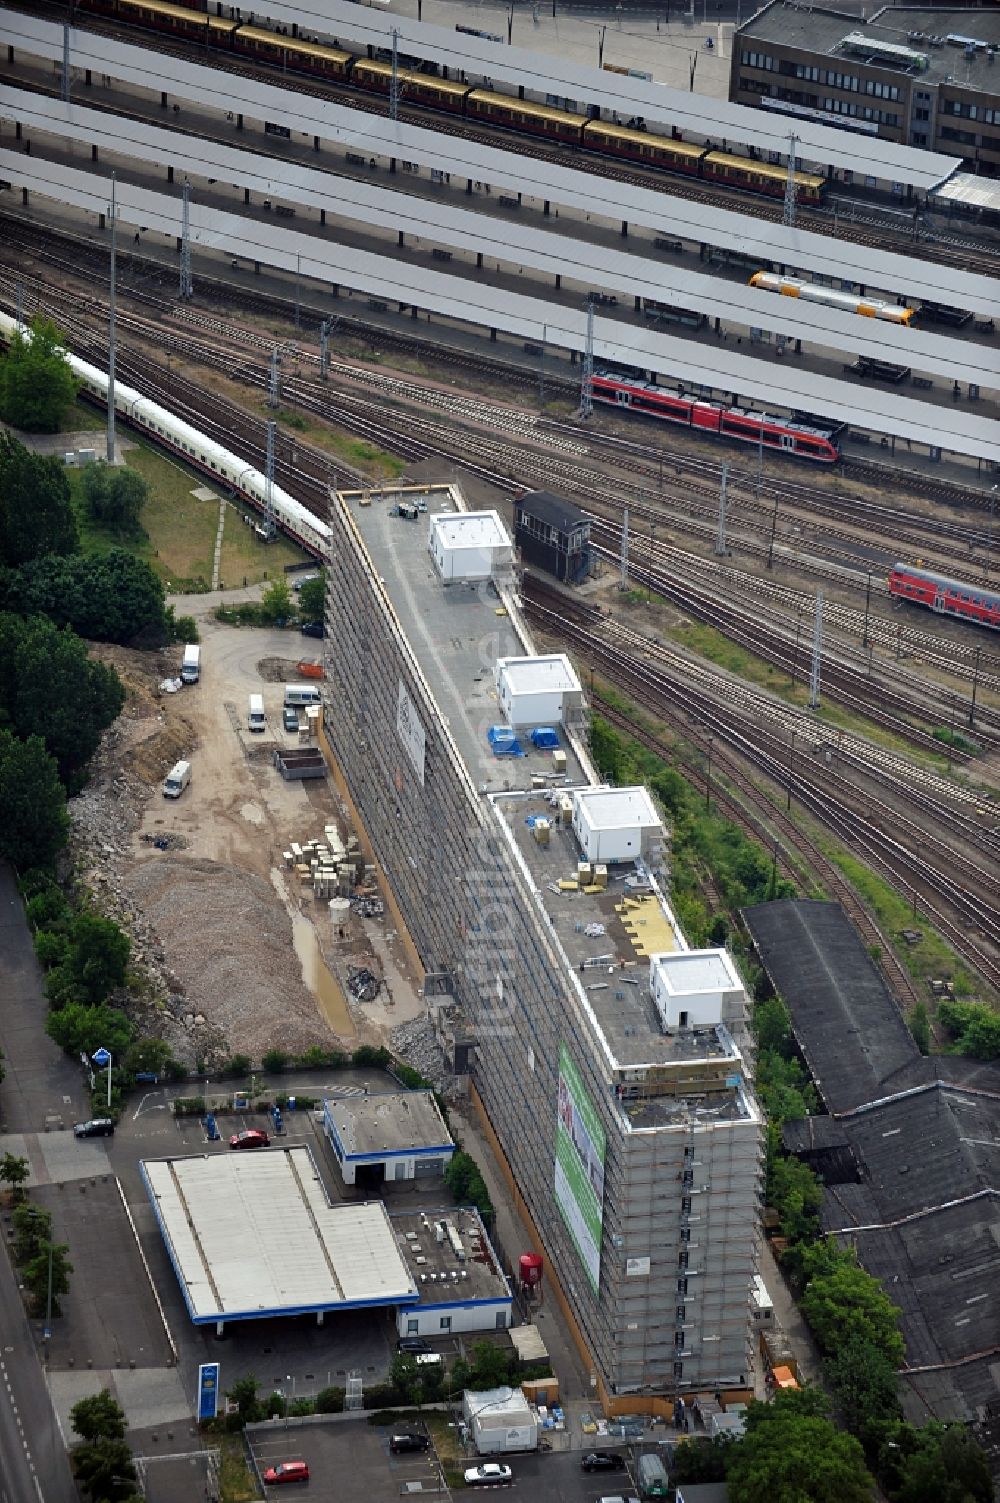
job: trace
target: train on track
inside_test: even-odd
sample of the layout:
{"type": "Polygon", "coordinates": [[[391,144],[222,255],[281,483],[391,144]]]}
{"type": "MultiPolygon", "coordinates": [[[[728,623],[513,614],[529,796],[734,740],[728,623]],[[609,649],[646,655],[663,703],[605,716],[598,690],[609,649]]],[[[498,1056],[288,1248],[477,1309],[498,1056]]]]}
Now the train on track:
{"type": "MultiPolygon", "coordinates": [[[[788,171],[783,167],[682,139],[680,131],[668,137],[648,131],[640,118],[626,125],[601,120],[598,115],[558,109],[412,67],[399,66],[397,77],[402,99],[452,115],[578,147],[592,153],[773,198],[784,196],[788,171]]],[[[111,17],[132,26],[143,27],[197,42],[206,51],[232,54],[307,78],[346,84],[372,94],[388,95],[392,73],[391,61],[356,56],[347,50],[280,33],[234,19],[159,0],[78,0],[77,10],[111,17]]],[[[825,176],[796,170],[796,197],[801,204],[819,204],[827,191],[825,176]]]]}
{"type": "Polygon", "coordinates": [[[1000,630],[1000,593],[960,582],[897,561],[888,578],[889,593],[896,598],[924,606],[938,613],[1000,630]]]}
{"type": "Polygon", "coordinates": [[[606,371],[596,371],[593,377],[593,399],[598,402],[638,412],[706,434],[749,444],[826,465],[837,463],[841,456],[839,442],[842,426],[823,426],[817,421],[781,417],[685,395],[658,385],[606,371]]]}
{"type": "Polygon", "coordinates": [[[878,320],[909,326],[915,310],[911,307],[829,288],[810,281],[805,281],[764,271],[759,271],[749,278],[749,286],[784,296],[835,308],[878,320]]]}
{"type": "MultiPolygon", "coordinates": [[[[261,515],[266,511],[266,475],[164,408],[123,383],[115,381],[115,413],[127,423],[205,474],[215,485],[236,495],[261,515]]],[[[277,525],[314,556],[326,559],[332,534],[326,524],[275,483],[270,492],[277,525]]],[[[83,392],[106,407],[108,394],[108,374],[68,351],[66,358],[83,392]]],[[[0,311],[0,336],[8,343],[17,328],[16,320],[0,311]]]]}

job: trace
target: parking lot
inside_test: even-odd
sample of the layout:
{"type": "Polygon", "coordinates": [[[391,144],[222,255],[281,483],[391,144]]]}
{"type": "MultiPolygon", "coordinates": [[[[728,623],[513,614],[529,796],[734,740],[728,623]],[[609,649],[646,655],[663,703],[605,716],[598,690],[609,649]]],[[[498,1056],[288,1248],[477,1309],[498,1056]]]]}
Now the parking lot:
{"type": "MultiPolygon", "coordinates": [[[[421,1492],[441,1490],[441,1474],[433,1451],[395,1456],[389,1450],[390,1427],[370,1425],[367,1418],[333,1416],[325,1420],[252,1427],[247,1433],[261,1477],[267,1467],[286,1460],[305,1460],[310,1470],[308,1493],[312,1503],[340,1503],[347,1497],[372,1502],[399,1495],[411,1484],[419,1483],[421,1492]]],[[[281,1488],[268,1488],[268,1496],[281,1497],[281,1488]]],[[[420,1428],[408,1422],[406,1429],[420,1428]]]]}

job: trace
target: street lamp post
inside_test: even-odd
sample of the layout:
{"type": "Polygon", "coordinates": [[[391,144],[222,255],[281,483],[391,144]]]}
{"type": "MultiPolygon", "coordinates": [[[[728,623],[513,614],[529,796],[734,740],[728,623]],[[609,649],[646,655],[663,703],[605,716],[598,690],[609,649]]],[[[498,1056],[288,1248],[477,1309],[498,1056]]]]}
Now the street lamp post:
{"type": "Polygon", "coordinates": [[[109,1113],[111,1108],[112,1076],[112,1054],[102,1046],[92,1055],[93,1062],[102,1068],[107,1067],[107,1105],[109,1113]]]}

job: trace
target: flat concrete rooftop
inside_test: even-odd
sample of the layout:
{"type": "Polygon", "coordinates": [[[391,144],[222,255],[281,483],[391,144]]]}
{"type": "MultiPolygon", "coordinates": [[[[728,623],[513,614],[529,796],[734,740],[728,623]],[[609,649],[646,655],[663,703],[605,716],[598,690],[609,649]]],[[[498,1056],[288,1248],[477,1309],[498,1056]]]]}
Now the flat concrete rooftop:
{"type": "MultiPolygon", "coordinates": [[[[494,681],[497,657],[522,657],[533,652],[533,645],[522,638],[492,582],[443,584],[428,553],[426,517],[413,521],[390,515],[397,496],[388,490],[366,507],[351,496],[347,504],[398,617],[400,624],[422,668],[473,781],[484,791],[530,787],[533,774],[552,774],[552,753],[535,749],[528,738],[519,739],[524,757],[495,757],[486,737],[491,726],[504,722],[494,681]]],[[[566,753],[566,776],[558,782],[581,783],[587,778],[568,738],[560,732],[560,745],[566,753]]],[[[428,494],[429,515],[460,511],[437,487],[428,494]]],[[[399,498],[413,500],[416,492],[411,488],[399,498]]]]}
{"type": "Polygon", "coordinates": [[[348,1157],[448,1148],[452,1146],[452,1140],[438,1106],[431,1091],[415,1090],[364,1095],[334,1096],[325,1098],[324,1104],[333,1122],[339,1141],[348,1157]]]}
{"type": "Polygon", "coordinates": [[[635,863],[623,863],[610,870],[608,888],[601,892],[559,889],[559,882],[575,878],[581,851],[571,826],[558,824],[543,792],[498,795],[493,799],[529,872],[571,966],[576,973],[616,1061],[623,1067],[733,1057],[732,1046],[711,1029],[664,1033],[649,989],[649,955],[677,951],[683,943],[655,881],[650,879],[644,891],[630,891],[626,879],[638,879],[635,863]],[[538,844],[528,821],[541,815],[553,821],[548,846],[538,844]]]}
{"type": "Polygon", "coordinates": [[[394,1214],[391,1219],[397,1240],[420,1296],[420,1304],[427,1305],[487,1300],[510,1300],[511,1293],[477,1211],[473,1208],[454,1208],[394,1214]],[[449,1224],[458,1236],[465,1257],[458,1256],[447,1231],[449,1224]],[[439,1229],[442,1225],[445,1233],[439,1240],[439,1229]]]}

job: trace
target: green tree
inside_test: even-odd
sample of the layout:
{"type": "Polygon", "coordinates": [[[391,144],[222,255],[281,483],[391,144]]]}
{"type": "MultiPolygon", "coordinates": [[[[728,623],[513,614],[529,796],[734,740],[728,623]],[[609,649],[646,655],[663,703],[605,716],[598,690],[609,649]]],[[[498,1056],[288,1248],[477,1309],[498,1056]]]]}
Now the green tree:
{"type": "Polygon", "coordinates": [[[768,1164],[767,1185],[767,1202],[777,1211],[781,1225],[782,1234],[794,1242],[811,1241],[818,1235],[820,1227],[819,1217],[823,1198],[822,1186],[816,1175],[804,1164],[792,1157],[777,1156],[768,1164]]]}
{"type": "Polygon", "coordinates": [[[0,808],[4,812],[0,822],[0,856],[17,867],[32,864],[51,866],[65,845],[69,829],[65,790],[59,776],[57,764],[37,734],[22,740],[0,728],[0,808]]]}
{"type": "Polygon", "coordinates": [[[420,1370],[413,1355],[405,1352],[399,1352],[393,1357],[390,1367],[390,1381],[403,1399],[410,1403],[416,1402],[420,1386],[420,1370]]]}
{"type": "Polygon", "coordinates": [[[94,1441],[83,1443],[74,1448],[71,1459],[74,1476],[93,1503],[124,1503],[134,1492],[136,1474],[130,1450],[125,1441],[102,1437],[94,1441]]]}
{"type": "Polygon", "coordinates": [[[287,582],[284,578],[278,578],[271,582],[261,599],[259,613],[262,623],[272,625],[286,621],[294,615],[294,606],[287,582]]]}
{"type": "Polygon", "coordinates": [[[509,1353],[499,1347],[485,1341],[476,1343],[472,1350],[472,1379],[474,1388],[485,1390],[508,1384],[511,1374],[509,1353]]]}
{"type": "Polygon", "coordinates": [[[969,1002],[953,1002],[945,1000],[938,1005],[938,1019],[956,1039],[959,1052],[986,1061],[1000,1058],[1000,1014],[986,1004],[969,1002]]]}
{"type": "Polygon", "coordinates": [[[235,1382],[225,1395],[237,1405],[239,1422],[243,1425],[259,1421],[263,1416],[265,1410],[258,1393],[258,1380],[252,1375],[244,1375],[235,1382]]]}
{"type": "Polygon", "coordinates": [[[771,1404],[752,1403],[748,1409],[745,1436],[733,1446],[726,1480],[730,1503],[872,1503],[873,1487],[859,1442],[836,1428],[828,1419],[828,1405],[823,1395],[809,1389],[779,1394],[771,1404]]]}
{"type": "Polygon", "coordinates": [[[93,520],[109,531],[124,537],[135,537],[142,533],[140,522],[142,510],[148,498],[148,483],[139,471],[128,467],[110,467],[106,464],[91,464],[86,466],[82,474],[82,486],[85,503],[93,520]]]}
{"type": "Polygon", "coordinates": [[[752,1027],[760,1052],[770,1051],[787,1058],[791,1056],[793,1046],[790,1014],[781,997],[773,996],[755,1004],[752,1015],[752,1027]]]}
{"type": "Polygon", "coordinates": [[[299,604],[299,613],[303,620],[312,621],[320,621],[324,619],[325,603],[325,579],[322,574],[317,577],[306,580],[303,584],[298,596],[299,604]]]}
{"type": "Polygon", "coordinates": [[[929,1055],[931,1048],[931,1034],[930,1023],[927,1006],[923,1001],[919,1001],[914,1007],[909,1017],[908,1021],[911,1034],[922,1055],[929,1055]]]}
{"type": "Polygon", "coordinates": [[[10,576],[5,598],[9,608],[25,615],[42,615],[58,626],[67,626],[86,639],[127,643],[139,638],[158,646],[171,635],[172,624],[165,602],[164,585],[147,562],[118,547],[103,553],[69,557],[46,556],[25,564],[10,576]]]}
{"type": "Polygon", "coordinates": [[[22,1270],[23,1283],[31,1296],[36,1313],[43,1313],[47,1310],[51,1276],[51,1311],[54,1316],[61,1315],[59,1296],[67,1294],[69,1287],[69,1276],[74,1267],[68,1258],[68,1246],[60,1244],[46,1244],[40,1248],[36,1255],[24,1264],[22,1270]]]}
{"type": "Polygon", "coordinates": [[[675,1448],[671,1461],[671,1481],[672,1485],[712,1483],[724,1481],[736,1442],[725,1434],[711,1438],[692,1437],[675,1448]]]}
{"type": "Polygon", "coordinates": [[[162,1075],[171,1055],[170,1046],[160,1038],[144,1037],[131,1044],[125,1052],[123,1063],[123,1068],[126,1073],[133,1076],[138,1073],[149,1073],[162,1075]]]}
{"type": "Polygon", "coordinates": [[[59,775],[69,791],[75,792],[82,786],[84,769],[97,748],[103,730],[118,716],[124,703],[125,691],[115,671],[102,663],[89,661],[85,644],[73,632],[58,630],[51,622],[37,615],[26,620],[10,614],[0,614],[0,711],[6,711],[11,731],[23,739],[39,735],[58,764],[59,775]]]}
{"type": "Polygon", "coordinates": [[[123,1440],[127,1431],[124,1411],[114,1398],[109,1389],[105,1388],[98,1393],[79,1400],[70,1410],[71,1428],[85,1441],[95,1441],[101,1438],[123,1440]]]}
{"type": "Polygon", "coordinates": [[[879,1281],[859,1266],[853,1251],[838,1249],[838,1255],[827,1268],[808,1277],[809,1255],[806,1260],[808,1282],[801,1299],[801,1308],[822,1351],[826,1354],[834,1353],[855,1338],[869,1342],[883,1352],[887,1361],[898,1367],[904,1359],[905,1345],[899,1329],[900,1310],[890,1301],[879,1281]]]}
{"type": "Polygon", "coordinates": [[[39,314],[31,322],[30,334],[19,329],[11,338],[6,356],[0,362],[0,414],[11,426],[30,432],[58,432],[65,414],[75,399],[78,386],[61,345],[61,337],[56,325],[39,314]]]}
{"type": "Polygon", "coordinates": [[[900,1417],[897,1369],[880,1349],[862,1336],[856,1334],[849,1337],[840,1348],[830,1353],[823,1364],[825,1378],[845,1427],[860,1440],[869,1456],[874,1455],[900,1417]]]}
{"type": "Polygon", "coordinates": [[[37,1256],[43,1247],[47,1247],[51,1236],[51,1213],[36,1205],[23,1201],[14,1211],[12,1219],[15,1237],[13,1251],[14,1260],[20,1266],[27,1264],[37,1256]]]}
{"type": "Polygon", "coordinates": [[[66,964],[72,972],[77,999],[88,1005],[95,1005],[104,1001],[111,991],[124,985],[131,948],[131,941],[114,921],[89,912],[81,912],[75,917],[70,934],[70,946],[66,964]]]}
{"type": "Polygon", "coordinates": [[[22,1200],[24,1192],[23,1187],[30,1174],[30,1168],[28,1158],[5,1151],[0,1159],[0,1182],[6,1183],[10,1187],[13,1199],[18,1202],[22,1200]]]}
{"type": "Polygon", "coordinates": [[[991,1503],[994,1495],[988,1459],[972,1434],[961,1425],[932,1422],[918,1430],[902,1425],[893,1435],[891,1472],[895,1475],[883,1479],[893,1503],[991,1503]]]}
{"type": "Polygon", "coordinates": [[[45,1024],[46,1032],[68,1055],[75,1056],[85,1053],[90,1056],[100,1047],[106,1047],[116,1060],[123,1056],[132,1038],[132,1026],[123,1012],[106,1004],[87,1006],[78,1002],[71,1001],[50,1011],[45,1024]]]}

